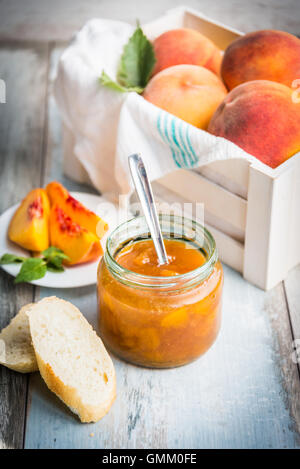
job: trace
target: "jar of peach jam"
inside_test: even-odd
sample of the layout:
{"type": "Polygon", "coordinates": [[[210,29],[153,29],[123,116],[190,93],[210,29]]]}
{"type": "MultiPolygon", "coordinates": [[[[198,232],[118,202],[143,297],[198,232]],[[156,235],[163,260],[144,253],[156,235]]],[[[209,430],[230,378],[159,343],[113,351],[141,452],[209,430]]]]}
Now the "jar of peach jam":
{"type": "Polygon", "coordinates": [[[215,242],[212,236],[204,227],[193,220],[178,216],[160,215],[160,222],[169,261],[169,265],[159,266],[153,243],[150,237],[144,217],[135,218],[121,225],[112,233],[107,242],[106,251],[98,267],[98,298],[100,333],[105,344],[114,353],[127,361],[143,366],[161,368],[180,366],[193,361],[208,350],[214,342],[218,334],[221,318],[221,303],[223,280],[223,272],[218,257],[215,242]]]}

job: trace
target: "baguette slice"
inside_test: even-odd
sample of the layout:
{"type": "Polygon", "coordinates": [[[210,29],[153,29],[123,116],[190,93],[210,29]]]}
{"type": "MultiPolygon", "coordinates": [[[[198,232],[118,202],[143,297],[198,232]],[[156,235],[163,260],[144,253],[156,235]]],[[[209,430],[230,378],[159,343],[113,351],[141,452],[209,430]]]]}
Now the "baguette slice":
{"type": "Polygon", "coordinates": [[[35,304],[28,313],[31,335],[39,369],[42,376],[50,390],[54,392],[73,412],[77,414],[82,422],[95,422],[102,418],[109,410],[116,396],[116,383],[114,366],[102,342],[93,329],[78,309],[71,303],[55,297],[47,297],[35,304]]]}
{"type": "Polygon", "coordinates": [[[28,317],[26,313],[28,311],[32,308],[33,304],[29,304],[22,307],[18,314],[13,318],[8,326],[1,331],[0,336],[0,364],[1,364],[13,370],[24,373],[37,371],[38,367],[32,343],[30,332],[28,317]]]}

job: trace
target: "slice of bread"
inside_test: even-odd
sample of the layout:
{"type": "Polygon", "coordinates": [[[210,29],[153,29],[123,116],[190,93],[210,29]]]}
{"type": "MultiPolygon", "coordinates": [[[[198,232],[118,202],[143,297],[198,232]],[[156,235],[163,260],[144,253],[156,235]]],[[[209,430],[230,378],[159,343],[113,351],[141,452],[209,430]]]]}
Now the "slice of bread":
{"type": "Polygon", "coordinates": [[[28,313],[31,335],[39,369],[42,376],[50,390],[54,392],[73,412],[77,414],[82,422],[95,422],[102,418],[109,410],[116,396],[116,383],[114,366],[102,342],[93,329],[78,309],[71,303],[55,297],[47,297],[35,304],[28,313]]]}
{"type": "Polygon", "coordinates": [[[0,336],[0,364],[1,364],[13,370],[24,373],[37,371],[38,367],[32,343],[30,332],[28,317],[26,313],[28,311],[32,308],[33,304],[29,304],[22,307],[18,314],[13,318],[8,326],[1,331],[0,336]]]}

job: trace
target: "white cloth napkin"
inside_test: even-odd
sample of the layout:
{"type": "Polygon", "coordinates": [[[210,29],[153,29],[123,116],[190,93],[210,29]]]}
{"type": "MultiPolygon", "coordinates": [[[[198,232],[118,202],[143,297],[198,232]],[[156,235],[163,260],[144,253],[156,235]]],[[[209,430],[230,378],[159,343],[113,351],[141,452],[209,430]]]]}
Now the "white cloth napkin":
{"type": "Polygon", "coordinates": [[[127,158],[132,153],[141,153],[150,179],[155,180],[178,168],[192,169],[214,161],[232,158],[242,158],[253,161],[251,156],[226,139],[216,137],[181,120],[153,105],[135,93],[122,93],[108,89],[98,82],[103,69],[110,76],[115,79],[119,61],[123,48],[135,29],[131,26],[121,22],[98,19],[92,19],[76,35],[61,57],[54,85],[54,93],[68,136],[68,143],[65,147],[65,157],[68,161],[69,171],[72,174],[72,166],[78,164],[77,159],[85,169],[93,185],[101,192],[110,198],[117,199],[118,195],[132,193],[132,187],[127,158]]]}

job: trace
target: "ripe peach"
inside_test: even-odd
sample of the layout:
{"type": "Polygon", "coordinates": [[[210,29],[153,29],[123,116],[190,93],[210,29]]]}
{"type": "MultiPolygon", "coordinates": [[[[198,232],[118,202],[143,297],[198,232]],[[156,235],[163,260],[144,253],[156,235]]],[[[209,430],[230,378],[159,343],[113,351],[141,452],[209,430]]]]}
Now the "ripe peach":
{"type": "Polygon", "coordinates": [[[205,68],[194,65],[177,65],[166,69],[155,75],[150,81],[144,91],[143,95],[145,99],[187,122],[199,128],[206,129],[211,118],[214,112],[227,93],[226,88],[218,77],[213,73],[205,68]]]}
{"type": "Polygon", "coordinates": [[[31,191],[25,197],[16,211],[9,225],[8,234],[9,239],[22,247],[31,251],[43,251],[49,247],[48,220],[50,211],[49,202],[46,192],[43,189],[39,188],[31,191]]]}
{"type": "Polygon", "coordinates": [[[275,168],[300,150],[300,103],[293,102],[292,95],[292,89],[282,84],[265,80],[257,80],[242,84],[231,91],[217,109],[209,125],[208,130],[212,134],[226,138],[271,167],[275,168]]]}
{"type": "Polygon", "coordinates": [[[66,188],[58,182],[54,181],[47,185],[46,190],[50,200],[51,205],[57,204],[62,208],[65,213],[71,217],[73,221],[83,226],[101,239],[107,230],[108,228],[108,224],[93,212],[89,210],[82,204],[70,195],[66,188]]]}
{"type": "Polygon", "coordinates": [[[58,205],[54,205],[51,209],[49,222],[50,230],[50,235],[51,245],[61,249],[70,259],[64,263],[68,265],[72,265],[94,261],[98,259],[103,253],[98,237],[72,220],[58,205]]]}
{"type": "Polygon", "coordinates": [[[157,61],[154,70],[153,75],[171,66],[182,64],[190,64],[202,66],[209,69],[215,73],[219,74],[222,56],[219,48],[209,39],[196,30],[181,28],[167,31],[155,39],[153,44],[157,61]]]}
{"type": "Polygon", "coordinates": [[[261,79],[279,82],[291,87],[294,80],[300,78],[300,41],[297,37],[285,32],[272,30],[263,30],[247,34],[231,43],[226,50],[223,59],[221,69],[221,75],[228,88],[231,89],[240,84],[249,81],[261,79]]]}

